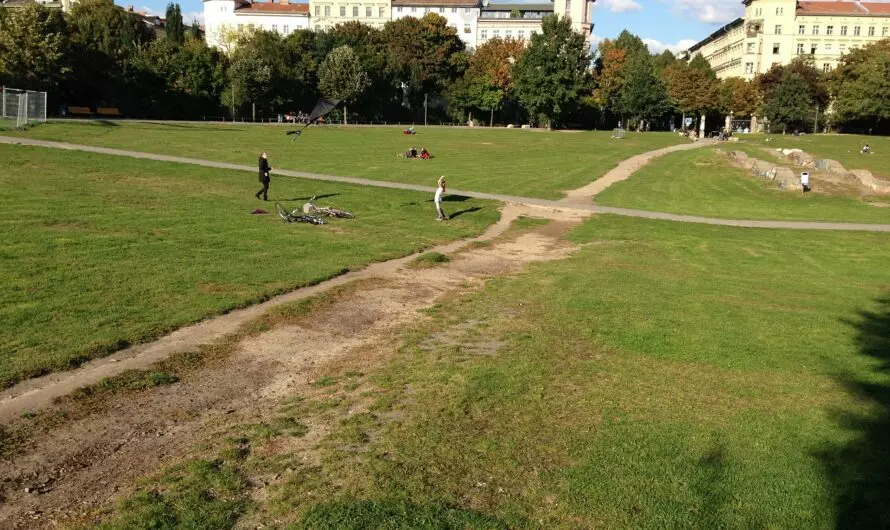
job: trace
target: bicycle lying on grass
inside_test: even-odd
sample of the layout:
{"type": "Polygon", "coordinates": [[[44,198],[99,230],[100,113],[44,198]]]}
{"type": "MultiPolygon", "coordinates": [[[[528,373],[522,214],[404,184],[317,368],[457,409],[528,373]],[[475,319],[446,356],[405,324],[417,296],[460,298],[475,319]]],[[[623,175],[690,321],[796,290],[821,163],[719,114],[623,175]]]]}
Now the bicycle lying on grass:
{"type": "Polygon", "coordinates": [[[329,217],[346,218],[350,219],[354,218],[354,214],[350,213],[350,212],[329,207],[319,207],[314,204],[315,196],[313,196],[307,203],[303,205],[302,211],[304,215],[317,216],[321,215],[329,217]]]}
{"type": "Polygon", "coordinates": [[[287,210],[281,203],[276,202],[275,204],[279,215],[284,222],[300,222],[321,225],[326,224],[326,221],[320,217],[313,215],[305,214],[298,209],[295,209],[291,211],[287,210]]]}

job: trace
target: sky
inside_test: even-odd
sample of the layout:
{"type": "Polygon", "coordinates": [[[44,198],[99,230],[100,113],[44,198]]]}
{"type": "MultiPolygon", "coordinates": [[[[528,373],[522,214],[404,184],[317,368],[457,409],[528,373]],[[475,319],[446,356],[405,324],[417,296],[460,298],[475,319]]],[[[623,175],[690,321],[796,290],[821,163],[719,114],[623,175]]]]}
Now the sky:
{"type": "MultiPolygon", "coordinates": [[[[743,12],[742,0],[596,0],[594,12],[594,41],[616,37],[624,28],[641,37],[653,53],[659,53],[667,49],[674,51],[685,50],[723,25],[741,16],[743,12]]],[[[202,20],[203,6],[201,0],[179,0],[184,17],[189,23],[194,19],[202,20]]],[[[134,8],[163,16],[168,0],[135,0],[134,8]]],[[[118,0],[119,4],[126,6],[131,5],[118,0]]],[[[499,3],[504,0],[492,0],[499,3]]]]}

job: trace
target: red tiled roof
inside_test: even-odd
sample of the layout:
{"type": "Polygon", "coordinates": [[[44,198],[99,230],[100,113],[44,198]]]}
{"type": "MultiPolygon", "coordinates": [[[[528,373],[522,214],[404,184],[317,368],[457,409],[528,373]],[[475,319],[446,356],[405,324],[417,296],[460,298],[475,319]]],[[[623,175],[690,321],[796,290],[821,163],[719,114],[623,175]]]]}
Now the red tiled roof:
{"type": "Polygon", "coordinates": [[[835,1],[799,1],[796,15],[844,15],[873,16],[890,15],[890,4],[886,3],[872,2],[864,2],[844,1],[839,0],[835,1]]]}
{"type": "Polygon", "coordinates": [[[239,7],[235,10],[235,14],[275,14],[279,13],[284,14],[309,14],[309,7],[308,3],[294,3],[286,4],[267,2],[249,4],[239,7]]]}

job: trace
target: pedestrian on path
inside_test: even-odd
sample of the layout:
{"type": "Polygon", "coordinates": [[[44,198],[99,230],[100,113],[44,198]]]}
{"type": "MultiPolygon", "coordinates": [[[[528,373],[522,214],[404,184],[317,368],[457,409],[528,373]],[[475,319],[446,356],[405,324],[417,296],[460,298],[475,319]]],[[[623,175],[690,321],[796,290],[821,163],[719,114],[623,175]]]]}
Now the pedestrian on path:
{"type": "Polygon", "coordinates": [[[446,191],[446,183],[444,175],[439,177],[438,182],[438,186],[434,197],[434,201],[437,212],[437,220],[440,221],[448,219],[443,210],[441,204],[443,196],[446,191]]]}
{"type": "Polygon", "coordinates": [[[267,153],[263,152],[259,159],[259,180],[263,186],[255,195],[258,200],[261,194],[264,201],[268,201],[268,196],[267,196],[270,183],[270,173],[272,169],[268,162],[267,153]]]}

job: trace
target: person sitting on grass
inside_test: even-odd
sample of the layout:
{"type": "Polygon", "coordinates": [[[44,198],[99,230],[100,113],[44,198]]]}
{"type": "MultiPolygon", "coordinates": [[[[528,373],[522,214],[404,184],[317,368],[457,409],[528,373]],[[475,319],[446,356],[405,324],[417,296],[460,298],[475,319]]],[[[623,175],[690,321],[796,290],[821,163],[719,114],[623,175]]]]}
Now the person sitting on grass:
{"type": "Polygon", "coordinates": [[[416,147],[411,146],[413,147],[410,147],[406,154],[407,159],[408,158],[416,158],[418,157],[418,153],[416,147]]]}
{"type": "Polygon", "coordinates": [[[862,154],[867,154],[871,153],[869,144],[865,144],[861,151],[862,154]]]}
{"type": "Polygon", "coordinates": [[[421,148],[420,157],[422,159],[430,159],[431,157],[430,153],[424,147],[421,148]]]}

